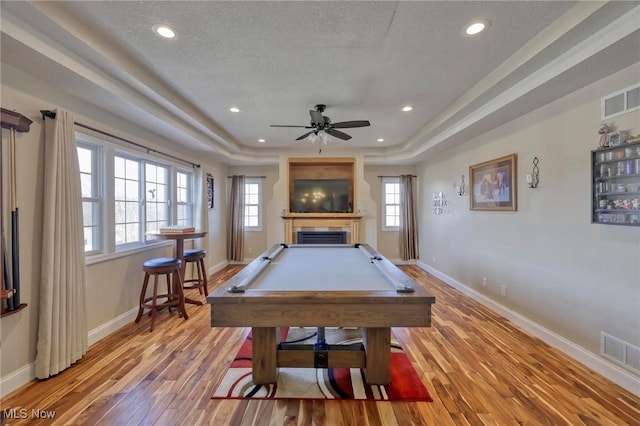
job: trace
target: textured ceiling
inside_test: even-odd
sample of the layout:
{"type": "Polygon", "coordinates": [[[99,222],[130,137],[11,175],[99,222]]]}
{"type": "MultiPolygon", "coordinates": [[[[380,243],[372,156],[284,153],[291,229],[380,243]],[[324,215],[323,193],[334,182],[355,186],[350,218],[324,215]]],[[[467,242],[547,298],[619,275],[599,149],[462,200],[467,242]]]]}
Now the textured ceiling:
{"type": "Polygon", "coordinates": [[[96,120],[101,109],[143,126],[174,141],[229,163],[274,162],[281,153],[317,151],[307,142],[294,142],[306,129],[272,128],[271,124],[309,125],[309,110],[317,103],[326,104],[331,121],[370,120],[371,127],[343,130],[354,138],[347,142],[332,138],[323,152],[336,154],[346,149],[358,149],[370,163],[418,161],[479,131],[488,129],[640,60],[640,7],[638,2],[541,2],[537,1],[419,2],[248,2],[92,1],[27,3],[2,1],[2,62],[53,84],[95,107],[79,111],[96,120]],[[463,25],[478,17],[492,22],[487,32],[473,38],[461,36],[463,25]],[[179,34],[176,40],[161,40],[150,29],[156,23],[171,24],[179,34]],[[399,111],[407,103],[415,108],[410,114],[399,111]],[[592,59],[617,58],[613,64],[592,59]],[[241,113],[229,113],[230,106],[240,107],[241,113]]]}

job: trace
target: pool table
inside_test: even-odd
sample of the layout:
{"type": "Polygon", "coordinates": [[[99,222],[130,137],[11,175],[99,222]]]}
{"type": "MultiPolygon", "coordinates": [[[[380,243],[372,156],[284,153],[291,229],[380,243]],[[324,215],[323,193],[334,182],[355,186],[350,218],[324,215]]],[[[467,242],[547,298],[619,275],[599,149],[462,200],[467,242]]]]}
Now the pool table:
{"type": "Polygon", "coordinates": [[[391,327],[428,327],[431,323],[431,306],[435,301],[435,297],[419,286],[407,275],[382,255],[366,244],[338,245],[296,245],[278,244],[263,253],[221,286],[206,297],[211,307],[211,327],[252,327],[252,369],[254,384],[276,383],[278,367],[298,367],[321,368],[338,367],[363,368],[368,384],[386,384],[390,383],[391,327]],[[279,327],[318,327],[320,338],[311,348],[290,347],[277,341],[279,327]],[[363,333],[363,343],[358,348],[344,348],[326,344],[322,339],[324,327],[360,327],[363,333]]]}

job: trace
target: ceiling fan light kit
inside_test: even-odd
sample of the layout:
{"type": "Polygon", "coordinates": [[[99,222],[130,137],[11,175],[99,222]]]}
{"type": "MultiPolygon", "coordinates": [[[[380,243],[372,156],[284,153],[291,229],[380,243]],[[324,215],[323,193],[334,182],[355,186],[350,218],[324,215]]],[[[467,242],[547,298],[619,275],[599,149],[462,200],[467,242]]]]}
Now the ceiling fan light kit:
{"type": "Polygon", "coordinates": [[[309,126],[285,125],[271,125],[271,127],[291,127],[298,128],[313,129],[295,139],[302,140],[306,138],[313,143],[319,139],[326,145],[329,135],[342,140],[350,140],[351,136],[337,129],[341,129],[363,127],[370,126],[370,122],[366,120],[343,121],[343,122],[332,123],[330,118],[323,115],[327,105],[321,104],[317,104],[314,110],[309,111],[311,119],[309,126]]]}

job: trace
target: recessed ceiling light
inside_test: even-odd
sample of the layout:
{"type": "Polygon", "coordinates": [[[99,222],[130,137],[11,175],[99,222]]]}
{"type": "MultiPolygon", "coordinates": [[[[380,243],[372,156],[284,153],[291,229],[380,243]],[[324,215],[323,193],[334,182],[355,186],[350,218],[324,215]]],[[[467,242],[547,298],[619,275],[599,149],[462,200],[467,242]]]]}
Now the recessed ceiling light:
{"type": "Polygon", "coordinates": [[[469,36],[477,35],[478,34],[486,29],[490,26],[490,22],[486,20],[477,20],[467,25],[463,30],[463,34],[469,36]]]}
{"type": "Polygon", "coordinates": [[[262,139],[258,139],[258,142],[261,143],[265,143],[266,141],[267,140],[260,138],[262,139]]]}
{"type": "Polygon", "coordinates": [[[228,110],[235,113],[240,112],[240,109],[236,107],[232,107],[228,110]]]}
{"type": "Polygon", "coordinates": [[[384,142],[384,139],[383,138],[379,138],[378,140],[377,138],[377,142],[384,142]]]}
{"type": "Polygon", "coordinates": [[[413,108],[414,107],[406,105],[408,106],[404,106],[402,109],[403,112],[408,112],[413,110],[413,108]]]}
{"type": "Polygon", "coordinates": [[[162,24],[157,24],[152,26],[152,28],[155,33],[164,38],[171,39],[175,38],[176,36],[176,32],[170,27],[166,25],[162,24]]]}

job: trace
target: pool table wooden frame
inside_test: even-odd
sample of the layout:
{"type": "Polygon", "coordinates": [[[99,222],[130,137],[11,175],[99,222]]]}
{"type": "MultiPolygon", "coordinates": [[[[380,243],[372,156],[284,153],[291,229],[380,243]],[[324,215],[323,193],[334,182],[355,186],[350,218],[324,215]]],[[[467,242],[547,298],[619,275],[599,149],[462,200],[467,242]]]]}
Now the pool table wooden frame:
{"type": "Polygon", "coordinates": [[[314,350],[286,350],[277,344],[277,327],[362,327],[364,351],[329,351],[328,367],[363,368],[368,384],[386,384],[390,383],[391,327],[427,327],[431,325],[431,304],[435,303],[435,297],[419,286],[399,268],[366,244],[348,245],[355,248],[362,246],[371,254],[371,261],[376,261],[401,284],[414,287],[413,292],[399,292],[389,282],[389,290],[377,291],[265,291],[258,288],[245,292],[233,292],[234,283],[249,280],[269,269],[263,268],[265,261],[271,261],[272,256],[277,256],[283,245],[286,250],[297,246],[277,244],[259,256],[229,280],[206,297],[211,307],[211,327],[252,327],[252,344],[253,352],[252,371],[255,384],[276,383],[278,367],[314,367],[314,350]]]}

